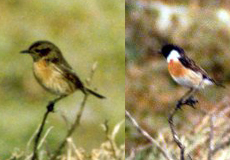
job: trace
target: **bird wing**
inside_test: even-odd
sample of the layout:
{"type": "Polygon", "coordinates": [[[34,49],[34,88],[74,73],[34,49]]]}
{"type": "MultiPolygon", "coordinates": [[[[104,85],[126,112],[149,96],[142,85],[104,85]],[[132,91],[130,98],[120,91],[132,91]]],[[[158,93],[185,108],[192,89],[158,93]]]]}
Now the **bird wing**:
{"type": "Polygon", "coordinates": [[[185,55],[183,55],[183,56],[179,58],[179,60],[185,67],[194,71],[195,72],[199,72],[203,75],[204,79],[205,77],[210,78],[205,70],[196,65],[196,63],[191,59],[185,55]]]}
{"type": "Polygon", "coordinates": [[[71,69],[72,71],[72,68],[62,55],[63,54],[60,54],[58,59],[60,60],[59,64],[60,63],[67,68],[71,69]]]}
{"type": "Polygon", "coordinates": [[[218,82],[214,79],[208,76],[208,74],[205,70],[198,66],[197,66],[195,62],[184,54],[182,54],[182,55],[179,59],[179,60],[185,67],[190,69],[194,71],[194,72],[198,72],[201,73],[204,79],[207,79],[214,83],[216,85],[220,87],[226,88],[225,87],[225,86],[218,82]]]}
{"type": "Polygon", "coordinates": [[[63,63],[63,61],[59,61],[59,59],[53,59],[51,60],[52,64],[54,64],[56,70],[60,73],[68,80],[72,82],[76,85],[76,87],[80,89],[84,92],[83,89],[84,91],[84,86],[83,84],[77,75],[66,61],[66,63],[63,63]]]}
{"type": "Polygon", "coordinates": [[[208,75],[206,71],[198,66],[197,66],[195,62],[184,54],[183,56],[179,58],[179,60],[185,67],[190,69],[194,71],[194,72],[198,72],[201,73],[204,79],[207,79],[214,83],[215,85],[225,88],[225,86],[215,80],[209,76],[208,75]]]}

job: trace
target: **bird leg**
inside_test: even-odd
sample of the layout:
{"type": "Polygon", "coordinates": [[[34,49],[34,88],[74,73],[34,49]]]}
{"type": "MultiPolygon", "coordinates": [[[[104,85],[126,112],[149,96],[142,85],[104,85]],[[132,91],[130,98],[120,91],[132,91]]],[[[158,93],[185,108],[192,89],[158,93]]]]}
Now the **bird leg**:
{"type": "Polygon", "coordinates": [[[67,96],[61,96],[49,102],[47,106],[47,110],[50,112],[54,112],[54,106],[56,102],[57,104],[57,102],[67,96]]]}
{"type": "Polygon", "coordinates": [[[191,87],[190,90],[183,95],[177,103],[176,107],[177,105],[177,108],[181,109],[181,106],[184,105],[184,98],[185,98],[191,93],[193,89],[191,87]]]}
{"type": "Polygon", "coordinates": [[[177,108],[182,109],[180,108],[184,105],[188,105],[194,108],[194,106],[197,102],[198,104],[198,100],[193,97],[193,95],[197,90],[192,88],[187,92],[182,96],[182,97],[177,103],[177,108]]]}

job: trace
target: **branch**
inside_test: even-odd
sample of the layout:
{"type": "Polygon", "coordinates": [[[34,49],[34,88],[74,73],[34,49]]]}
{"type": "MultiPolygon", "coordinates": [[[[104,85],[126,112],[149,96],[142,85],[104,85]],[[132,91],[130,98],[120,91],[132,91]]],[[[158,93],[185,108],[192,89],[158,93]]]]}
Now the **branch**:
{"type": "Polygon", "coordinates": [[[113,156],[115,159],[118,159],[116,152],[116,148],[117,148],[113,141],[115,139],[112,139],[112,137],[109,133],[109,131],[108,120],[106,120],[103,125],[105,131],[106,137],[109,142],[110,143],[113,156]]]}
{"type": "Polygon", "coordinates": [[[170,125],[171,132],[173,136],[173,138],[175,142],[180,149],[180,159],[182,160],[186,159],[184,157],[185,147],[180,140],[176,132],[174,127],[173,118],[177,111],[178,111],[178,107],[176,106],[172,112],[170,113],[170,117],[169,115],[168,121],[170,125]]]}
{"type": "MultiPolygon", "coordinates": [[[[64,139],[59,146],[55,152],[55,153],[51,159],[52,160],[56,160],[57,158],[60,154],[62,150],[66,145],[67,141],[68,138],[71,137],[71,136],[76,129],[78,127],[79,127],[80,122],[85,106],[86,102],[88,98],[88,94],[85,94],[79,110],[76,115],[76,118],[73,124],[68,131],[64,139]]],[[[97,61],[92,67],[91,71],[90,76],[87,80],[87,84],[90,85],[91,82],[97,66],[97,61]]]]}
{"type": "Polygon", "coordinates": [[[49,103],[47,106],[47,110],[44,115],[43,118],[42,122],[40,126],[36,135],[34,144],[33,153],[32,160],[34,160],[38,159],[37,150],[40,138],[41,138],[41,135],[44,129],[45,124],[48,116],[50,112],[53,112],[54,108],[54,104],[56,103],[49,103]]]}
{"type": "Polygon", "coordinates": [[[130,114],[126,109],[125,113],[126,117],[130,119],[130,120],[134,126],[138,131],[140,133],[147,139],[153,144],[151,145],[155,145],[156,147],[163,155],[167,160],[173,160],[169,154],[170,153],[167,153],[165,149],[161,147],[159,143],[152,137],[150,136],[148,132],[147,132],[143,129],[141,128],[137,122],[130,114]]]}
{"type": "MultiPolygon", "coordinates": [[[[173,136],[173,138],[175,142],[180,149],[180,160],[185,160],[185,147],[180,140],[177,133],[175,129],[173,118],[176,113],[181,106],[178,107],[177,105],[170,114],[168,120],[170,126],[171,132],[173,136]]],[[[188,153],[188,157],[191,159],[192,159],[190,155],[188,153]]],[[[180,104],[183,105],[185,104],[180,104]]]]}

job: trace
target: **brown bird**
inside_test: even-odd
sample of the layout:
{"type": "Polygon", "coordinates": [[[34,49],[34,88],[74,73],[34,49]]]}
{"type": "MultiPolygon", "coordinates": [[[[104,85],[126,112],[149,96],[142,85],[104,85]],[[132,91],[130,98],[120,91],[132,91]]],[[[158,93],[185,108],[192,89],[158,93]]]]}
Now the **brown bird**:
{"type": "Polygon", "coordinates": [[[52,43],[48,41],[37,41],[30,46],[29,49],[21,51],[21,53],[25,54],[29,54],[32,56],[33,60],[33,72],[36,79],[40,85],[48,91],[59,96],[58,98],[51,102],[53,104],[59,100],[78,90],[82,91],[82,93],[87,94],[91,94],[98,98],[105,98],[105,97],[86,87],[84,85],[79,78],[72,68],[67,62],[64,58],[60,50],[57,46],[52,43]]]}

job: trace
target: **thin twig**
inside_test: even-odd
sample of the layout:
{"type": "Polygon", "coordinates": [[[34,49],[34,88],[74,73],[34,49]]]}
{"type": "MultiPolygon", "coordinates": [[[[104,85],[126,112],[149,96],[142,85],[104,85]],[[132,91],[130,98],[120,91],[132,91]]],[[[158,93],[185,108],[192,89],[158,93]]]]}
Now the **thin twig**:
{"type": "Polygon", "coordinates": [[[156,147],[163,155],[167,160],[173,160],[170,155],[165,149],[161,147],[159,143],[152,137],[150,136],[148,132],[147,132],[139,126],[139,125],[136,120],[132,117],[130,113],[126,110],[125,113],[126,117],[130,119],[130,120],[134,126],[138,131],[139,132],[147,139],[153,144],[151,145],[155,145],[156,147]]]}
{"type": "MultiPolygon", "coordinates": [[[[50,129],[49,127],[41,140],[39,144],[37,144],[37,150],[40,149],[45,142],[45,140],[48,135],[53,128],[53,126],[50,127],[50,129]]],[[[31,154],[27,156],[25,160],[32,160],[30,159],[34,158],[34,153],[31,153],[31,154]]],[[[31,138],[29,141],[32,141],[33,138],[38,131],[38,130],[40,127],[39,125],[39,127],[35,133],[31,138]]],[[[27,146],[28,148],[30,144],[27,144],[27,146]]],[[[38,158],[37,156],[36,158],[38,158]]]]}
{"type": "Polygon", "coordinates": [[[43,117],[43,119],[38,131],[36,135],[34,144],[33,153],[32,160],[34,160],[38,159],[37,150],[40,138],[42,133],[44,129],[45,124],[48,116],[50,112],[52,112],[54,111],[50,109],[48,104],[47,109],[43,117]]]}
{"type": "Polygon", "coordinates": [[[46,139],[49,134],[54,127],[52,126],[50,127],[49,127],[43,137],[38,145],[38,150],[41,146],[42,148],[42,146],[46,139]]]}
{"type": "Polygon", "coordinates": [[[209,146],[208,156],[208,160],[212,160],[213,152],[214,147],[213,146],[214,130],[213,119],[213,114],[211,114],[209,120],[210,126],[210,130],[208,142],[209,146]]]}
{"type": "MultiPolygon", "coordinates": [[[[80,122],[85,106],[86,102],[88,98],[88,94],[85,94],[82,102],[80,106],[80,108],[76,115],[76,117],[75,121],[71,127],[68,131],[63,141],[62,141],[51,159],[52,160],[56,160],[57,158],[60,154],[62,150],[66,145],[67,141],[68,138],[71,137],[71,136],[76,129],[78,127],[79,127],[80,122]]],[[[87,80],[87,84],[90,85],[91,82],[97,66],[97,61],[93,66],[91,70],[90,76],[87,80]]]]}
{"type": "Polygon", "coordinates": [[[43,117],[43,119],[38,131],[36,135],[34,144],[33,153],[32,160],[34,160],[38,159],[37,151],[38,149],[38,145],[40,138],[45,126],[46,121],[50,112],[54,112],[54,107],[56,103],[65,97],[67,96],[59,96],[59,97],[49,102],[46,108],[47,108],[47,109],[43,117]]]}
{"type": "Polygon", "coordinates": [[[113,157],[115,157],[117,160],[116,148],[117,148],[113,141],[113,140],[110,134],[109,135],[109,131],[108,120],[106,120],[103,125],[105,130],[107,140],[108,140],[111,146],[113,157]]]}
{"type": "MultiPolygon", "coordinates": [[[[180,140],[177,133],[175,129],[173,118],[177,111],[184,105],[188,105],[194,108],[194,104],[198,102],[197,101],[192,99],[186,99],[188,100],[184,100],[186,101],[182,103],[178,103],[174,109],[173,109],[168,118],[168,120],[173,138],[175,142],[180,149],[180,160],[185,160],[185,147],[180,140]]],[[[188,158],[191,160],[192,160],[192,156],[191,158],[190,154],[187,154],[188,158]]]]}
{"type": "Polygon", "coordinates": [[[83,159],[82,155],[73,142],[72,138],[68,138],[68,140],[66,141],[68,141],[70,145],[70,150],[71,148],[74,152],[76,156],[77,160],[83,160],[83,159]]]}
{"type": "MultiPolygon", "coordinates": [[[[168,120],[173,138],[174,141],[180,149],[180,160],[185,160],[185,147],[180,140],[177,133],[175,129],[173,118],[176,113],[183,105],[187,105],[193,107],[191,108],[195,108],[194,104],[198,103],[198,99],[197,101],[192,95],[197,91],[192,89],[190,90],[186,93],[185,94],[177,103],[177,104],[174,109],[173,109],[169,115],[168,120]]],[[[190,154],[187,154],[188,158],[191,160],[192,160],[192,156],[191,158],[190,154]]]]}
{"type": "Polygon", "coordinates": [[[29,149],[32,142],[34,138],[38,132],[39,129],[41,125],[40,123],[37,128],[33,134],[32,135],[27,144],[26,149],[26,153],[30,154],[29,149]]]}
{"type": "Polygon", "coordinates": [[[76,129],[79,126],[81,118],[85,105],[86,102],[88,97],[88,94],[85,94],[84,97],[83,101],[82,101],[80,109],[78,113],[77,114],[76,119],[74,123],[70,129],[69,130],[63,141],[61,143],[58,148],[55,152],[54,156],[50,159],[52,160],[56,160],[57,158],[57,156],[59,156],[62,150],[66,145],[67,140],[72,134],[76,129]]]}
{"type": "Polygon", "coordinates": [[[180,140],[177,133],[176,132],[174,124],[173,118],[177,111],[178,111],[179,107],[176,106],[170,114],[168,120],[168,121],[170,125],[171,132],[173,136],[173,138],[177,145],[180,149],[180,160],[185,160],[184,154],[185,152],[185,147],[180,140]]]}

